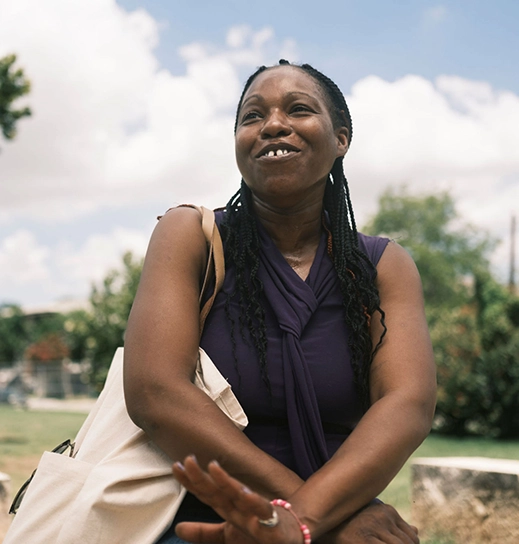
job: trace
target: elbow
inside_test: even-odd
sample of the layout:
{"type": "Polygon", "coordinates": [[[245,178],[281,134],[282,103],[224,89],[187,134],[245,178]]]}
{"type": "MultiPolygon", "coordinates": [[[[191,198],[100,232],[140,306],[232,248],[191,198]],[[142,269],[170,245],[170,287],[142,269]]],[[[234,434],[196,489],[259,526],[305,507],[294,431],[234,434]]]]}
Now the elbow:
{"type": "Polygon", "coordinates": [[[124,395],[126,407],[128,415],[134,424],[139,427],[148,434],[152,435],[161,425],[161,413],[164,414],[164,406],[160,409],[160,399],[165,397],[165,393],[164,388],[159,386],[150,384],[145,380],[135,380],[139,383],[134,383],[133,380],[125,379],[124,388],[124,395]]]}
{"type": "Polygon", "coordinates": [[[153,419],[154,418],[150,417],[153,412],[152,407],[152,403],[149,398],[149,395],[143,394],[143,389],[125,385],[125,389],[124,393],[127,412],[130,418],[135,425],[146,431],[153,419]]]}
{"type": "Polygon", "coordinates": [[[418,444],[421,444],[430,433],[432,428],[435,413],[436,401],[436,388],[434,394],[430,394],[428,398],[415,401],[414,406],[415,413],[417,414],[416,423],[416,434],[419,441],[418,444]]]}

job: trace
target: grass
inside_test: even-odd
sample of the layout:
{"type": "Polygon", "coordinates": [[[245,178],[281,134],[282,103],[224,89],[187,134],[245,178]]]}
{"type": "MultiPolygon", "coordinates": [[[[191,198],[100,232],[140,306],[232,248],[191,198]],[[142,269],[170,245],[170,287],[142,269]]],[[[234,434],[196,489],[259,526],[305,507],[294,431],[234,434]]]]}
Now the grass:
{"type": "Polygon", "coordinates": [[[33,412],[16,410],[8,406],[0,406],[0,471],[10,475],[12,491],[16,491],[32,472],[37,465],[43,451],[52,449],[67,438],[73,439],[87,415],[85,414],[54,412],[33,412]]]}
{"type": "MultiPolygon", "coordinates": [[[[52,449],[67,438],[74,438],[81,425],[86,418],[86,414],[55,412],[33,412],[17,410],[5,405],[0,405],[0,471],[8,474],[10,478],[11,498],[30,475],[36,467],[43,452],[52,449]]],[[[11,516],[6,516],[6,512],[1,512],[0,517],[0,541],[1,543],[9,525],[11,516]]]]}
{"type": "MultiPolygon", "coordinates": [[[[30,412],[14,410],[7,406],[0,406],[0,472],[6,472],[11,478],[12,495],[34,470],[43,451],[51,449],[67,438],[74,438],[87,414],[55,412],[30,412]]],[[[519,441],[498,441],[480,438],[457,439],[438,435],[431,435],[412,457],[475,456],[515,459],[519,459],[519,441]]],[[[411,502],[410,495],[410,486],[411,476],[410,463],[407,463],[380,497],[383,501],[393,505],[405,519],[410,519],[411,502]]],[[[430,540],[421,544],[454,544],[447,540],[430,540]]]]}

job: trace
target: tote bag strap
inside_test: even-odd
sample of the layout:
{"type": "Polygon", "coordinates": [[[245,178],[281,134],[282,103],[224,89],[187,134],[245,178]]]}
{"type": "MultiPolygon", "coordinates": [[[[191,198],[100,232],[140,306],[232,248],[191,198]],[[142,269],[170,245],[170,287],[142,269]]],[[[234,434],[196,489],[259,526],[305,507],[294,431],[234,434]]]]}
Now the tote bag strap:
{"type": "MultiPolygon", "coordinates": [[[[202,229],[207,243],[208,251],[207,265],[205,270],[203,284],[200,294],[199,303],[201,304],[205,292],[213,275],[215,280],[214,289],[209,298],[201,308],[200,312],[199,327],[201,336],[207,316],[211,309],[217,294],[223,285],[225,273],[225,264],[223,246],[219,230],[216,224],[214,211],[207,208],[190,204],[182,204],[177,207],[187,207],[195,209],[202,215],[202,229]]],[[[158,219],[163,217],[159,215],[158,219]]]]}

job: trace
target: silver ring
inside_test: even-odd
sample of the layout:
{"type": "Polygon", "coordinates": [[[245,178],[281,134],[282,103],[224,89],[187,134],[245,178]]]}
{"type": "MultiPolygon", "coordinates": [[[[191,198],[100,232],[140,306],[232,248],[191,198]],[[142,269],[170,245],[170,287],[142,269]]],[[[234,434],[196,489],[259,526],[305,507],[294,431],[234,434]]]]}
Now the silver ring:
{"type": "Polygon", "coordinates": [[[267,519],[257,519],[260,524],[270,528],[272,528],[278,525],[279,521],[279,517],[277,512],[275,508],[273,508],[273,512],[272,517],[271,517],[267,519]]]}

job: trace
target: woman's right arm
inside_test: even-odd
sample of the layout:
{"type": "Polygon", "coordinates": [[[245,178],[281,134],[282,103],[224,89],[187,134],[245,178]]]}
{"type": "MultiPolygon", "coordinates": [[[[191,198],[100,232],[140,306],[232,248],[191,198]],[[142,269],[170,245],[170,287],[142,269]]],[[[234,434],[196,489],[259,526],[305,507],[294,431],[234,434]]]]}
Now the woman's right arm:
{"type": "Polygon", "coordinates": [[[147,433],[156,444],[175,461],[194,453],[202,466],[215,459],[233,476],[269,498],[291,495],[303,482],[299,477],[276,460],[255,446],[193,382],[199,346],[199,300],[201,280],[206,267],[207,245],[201,227],[201,217],[198,211],[190,208],[177,208],[167,213],[159,222],[151,238],[138,290],[129,319],[125,340],[124,383],[128,412],[132,420],[147,433]]]}

